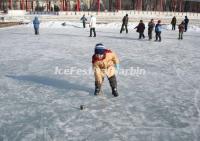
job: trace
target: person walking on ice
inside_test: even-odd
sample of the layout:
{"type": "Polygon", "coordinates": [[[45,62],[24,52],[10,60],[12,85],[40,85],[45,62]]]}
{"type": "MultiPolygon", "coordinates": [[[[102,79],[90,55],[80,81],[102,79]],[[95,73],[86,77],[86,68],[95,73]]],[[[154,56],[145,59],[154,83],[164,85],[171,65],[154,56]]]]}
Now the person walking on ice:
{"type": "Polygon", "coordinates": [[[178,37],[179,41],[181,39],[182,41],[183,37],[183,33],[185,28],[184,21],[182,21],[182,23],[178,26],[179,30],[179,39],[178,37]]]}
{"type": "Polygon", "coordinates": [[[171,23],[172,25],[172,30],[176,30],[176,23],[177,21],[175,15],[172,19],[171,23]]]}
{"type": "Polygon", "coordinates": [[[185,27],[185,31],[183,32],[187,32],[189,21],[188,17],[186,16],[185,15],[184,23],[185,27]]]}
{"type": "Polygon", "coordinates": [[[39,29],[40,21],[39,21],[37,16],[36,16],[33,21],[34,28],[35,32],[35,35],[39,35],[39,29]]]}
{"type": "Polygon", "coordinates": [[[81,20],[83,24],[83,28],[87,27],[86,26],[85,27],[87,19],[85,16],[85,14],[81,17],[80,21],[81,20]]]}
{"type": "Polygon", "coordinates": [[[161,20],[158,20],[158,22],[155,27],[156,39],[155,41],[157,41],[161,42],[161,35],[162,29],[161,20]]]}
{"type": "Polygon", "coordinates": [[[96,37],[96,30],[95,32],[96,24],[96,16],[95,18],[92,14],[91,16],[90,23],[89,22],[90,32],[90,36],[88,37],[92,37],[92,31],[94,34],[93,38],[94,37],[96,37]]]}
{"type": "Polygon", "coordinates": [[[140,24],[139,22],[138,26],[137,26],[133,29],[137,29],[137,31],[139,34],[139,39],[143,38],[144,40],[145,36],[144,33],[145,27],[145,23],[144,25],[143,20],[140,20],[140,24]]]}
{"type": "Polygon", "coordinates": [[[154,19],[150,19],[152,20],[148,23],[148,34],[149,40],[152,40],[152,33],[155,26],[154,19]]]}
{"type": "Polygon", "coordinates": [[[100,95],[101,93],[102,86],[104,79],[104,78],[106,75],[108,79],[112,90],[112,94],[115,98],[116,97],[118,96],[117,85],[117,81],[116,77],[115,72],[119,70],[119,60],[115,53],[108,49],[106,49],[102,43],[97,43],[94,50],[94,54],[92,57],[92,63],[94,72],[95,80],[95,90],[94,95],[100,95]]]}
{"type": "Polygon", "coordinates": [[[128,14],[127,14],[123,17],[122,22],[122,24],[120,32],[121,34],[124,29],[124,26],[127,34],[128,32],[128,27],[127,29],[128,23],[128,19],[129,21],[128,14]]]}

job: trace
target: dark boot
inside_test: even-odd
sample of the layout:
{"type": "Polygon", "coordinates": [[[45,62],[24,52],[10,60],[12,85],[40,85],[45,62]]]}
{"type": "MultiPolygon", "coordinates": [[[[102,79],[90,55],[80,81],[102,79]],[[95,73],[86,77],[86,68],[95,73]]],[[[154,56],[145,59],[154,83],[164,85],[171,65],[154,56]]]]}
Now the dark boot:
{"type": "Polygon", "coordinates": [[[115,74],[114,76],[113,76],[108,79],[112,90],[112,94],[116,97],[118,96],[117,87],[117,82],[115,74]]]}
{"type": "Polygon", "coordinates": [[[94,95],[99,95],[101,92],[101,84],[100,84],[96,82],[95,83],[95,90],[94,95]]]}
{"type": "Polygon", "coordinates": [[[85,22],[83,22],[83,28],[85,28],[85,22]]]}
{"type": "Polygon", "coordinates": [[[121,34],[124,28],[124,24],[122,24],[120,32],[121,34]]]}
{"type": "Polygon", "coordinates": [[[37,35],[37,29],[35,29],[35,35],[37,35]]]}
{"type": "Polygon", "coordinates": [[[92,37],[92,28],[90,28],[90,36],[88,37],[92,37]]]}
{"type": "Polygon", "coordinates": [[[127,34],[128,34],[128,30],[127,25],[125,25],[126,33],[127,34]]]}

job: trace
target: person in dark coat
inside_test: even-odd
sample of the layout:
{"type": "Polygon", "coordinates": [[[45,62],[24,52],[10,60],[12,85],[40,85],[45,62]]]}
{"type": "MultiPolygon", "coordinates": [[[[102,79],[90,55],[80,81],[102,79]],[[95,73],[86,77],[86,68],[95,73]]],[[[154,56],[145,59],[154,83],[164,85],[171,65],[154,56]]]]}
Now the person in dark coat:
{"type": "Polygon", "coordinates": [[[186,15],[184,20],[185,28],[185,33],[187,31],[189,20],[187,16],[186,15]]]}
{"type": "Polygon", "coordinates": [[[152,20],[148,23],[148,35],[150,41],[152,38],[152,33],[155,26],[154,19],[150,19],[152,20]]]}
{"type": "Polygon", "coordinates": [[[158,20],[158,22],[155,27],[156,39],[155,41],[157,41],[161,42],[161,35],[162,29],[161,20],[158,20]]]}
{"type": "Polygon", "coordinates": [[[183,33],[185,28],[184,21],[182,21],[182,23],[178,26],[179,30],[179,39],[178,37],[179,41],[181,39],[182,41],[183,37],[183,33]]]}
{"type": "Polygon", "coordinates": [[[85,14],[81,17],[80,21],[81,20],[83,24],[83,28],[85,28],[86,23],[87,19],[85,16],[85,14]]]}
{"type": "Polygon", "coordinates": [[[33,21],[34,28],[35,32],[35,35],[39,35],[39,30],[40,20],[39,22],[38,17],[35,17],[33,21]]]}
{"type": "Polygon", "coordinates": [[[137,26],[133,29],[137,29],[137,31],[139,34],[139,38],[140,40],[143,36],[143,40],[145,38],[144,33],[145,27],[145,23],[144,25],[143,20],[140,20],[140,24],[139,22],[138,26],[137,26]]]}
{"type": "Polygon", "coordinates": [[[129,21],[128,14],[127,14],[123,17],[122,22],[122,24],[120,32],[121,34],[124,29],[124,26],[127,34],[128,32],[128,27],[127,29],[128,23],[128,19],[129,21]]]}
{"type": "Polygon", "coordinates": [[[171,23],[172,25],[172,30],[176,30],[176,23],[177,21],[175,15],[172,19],[171,23]]]}

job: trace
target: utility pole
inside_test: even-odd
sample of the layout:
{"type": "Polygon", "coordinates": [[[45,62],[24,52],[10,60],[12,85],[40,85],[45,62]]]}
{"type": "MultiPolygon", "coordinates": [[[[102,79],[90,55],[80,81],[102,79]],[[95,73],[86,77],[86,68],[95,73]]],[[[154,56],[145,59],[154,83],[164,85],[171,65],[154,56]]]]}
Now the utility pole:
{"type": "Polygon", "coordinates": [[[0,10],[3,10],[1,9],[2,5],[2,0],[0,0],[0,10]]]}
{"type": "Polygon", "coordinates": [[[70,10],[70,1],[69,0],[65,0],[65,10],[68,11],[70,10]]]}
{"type": "Polygon", "coordinates": [[[179,5],[179,12],[182,12],[183,8],[183,0],[180,0],[179,5]]]}
{"type": "Polygon", "coordinates": [[[80,11],[80,0],[77,0],[76,9],[76,11],[80,11]]]}
{"type": "Polygon", "coordinates": [[[27,0],[25,2],[25,8],[27,12],[28,10],[28,4],[27,0]]]}
{"type": "Polygon", "coordinates": [[[11,9],[13,8],[13,5],[12,0],[9,0],[9,4],[8,8],[11,9]]]}
{"type": "Polygon", "coordinates": [[[24,0],[21,0],[20,3],[21,6],[21,10],[24,10],[24,0]]]}
{"type": "Polygon", "coordinates": [[[109,11],[112,11],[112,0],[109,0],[109,11]]]}
{"type": "Polygon", "coordinates": [[[100,0],[97,0],[98,10],[99,13],[100,11],[100,0]]]}
{"type": "Polygon", "coordinates": [[[140,10],[138,11],[142,10],[142,0],[137,0],[136,3],[136,10],[140,10]]]}
{"type": "Polygon", "coordinates": [[[160,6],[159,10],[162,11],[163,11],[163,0],[160,0],[160,6]]]}
{"type": "Polygon", "coordinates": [[[121,10],[121,0],[116,0],[116,7],[117,11],[120,10],[121,10]]]}

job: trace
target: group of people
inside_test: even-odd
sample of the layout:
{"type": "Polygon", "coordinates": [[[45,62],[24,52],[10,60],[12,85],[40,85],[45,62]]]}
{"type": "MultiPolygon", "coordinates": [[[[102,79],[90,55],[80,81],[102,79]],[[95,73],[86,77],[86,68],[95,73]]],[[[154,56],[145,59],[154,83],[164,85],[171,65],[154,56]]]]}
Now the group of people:
{"type": "MultiPolygon", "coordinates": [[[[148,34],[149,40],[152,40],[152,34],[155,27],[155,32],[156,36],[154,37],[156,37],[155,41],[160,41],[161,43],[161,37],[162,27],[161,20],[158,20],[157,24],[154,23],[154,19],[151,19],[149,23],[148,24],[148,34]]],[[[178,25],[179,33],[179,37],[177,38],[183,40],[183,32],[186,32],[188,27],[189,20],[187,16],[186,15],[184,21],[180,22],[182,23],[178,25]]],[[[96,37],[96,17],[92,15],[91,16],[89,24],[90,29],[90,33],[89,37],[96,37]]],[[[143,21],[144,20],[140,20],[139,24],[135,27],[137,33],[138,31],[139,35],[139,39],[145,38],[144,32],[145,30],[145,25],[143,21]]],[[[122,27],[121,25],[120,33],[121,33],[125,30],[127,34],[128,32],[128,22],[129,18],[127,13],[123,18],[122,21],[122,27]]],[[[39,23],[38,17],[34,17],[36,18],[33,20],[34,29],[35,31],[35,35],[39,35],[39,27],[40,21],[39,23]]],[[[172,30],[176,30],[176,26],[177,22],[175,15],[172,19],[171,23],[172,25],[172,30]]],[[[83,28],[87,28],[86,27],[87,18],[83,15],[80,20],[81,20],[83,24],[83,28]]]]}
{"type": "MultiPolygon", "coordinates": [[[[90,33],[89,37],[92,37],[92,33],[93,33],[93,37],[96,37],[96,29],[95,31],[96,25],[96,17],[92,15],[91,16],[89,24],[90,29],[90,33]]],[[[80,20],[81,20],[83,24],[83,28],[87,28],[86,27],[87,18],[85,17],[85,13],[81,18],[80,20]]]]}
{"type": "MultiPolygon", "coordinates": [[[[184,32],[186,32],[188,27],[189,21],[188,17],[186,15],[185,18],[181,23],[184,23],[184,32]]],[[[171,24],[172,26],[172,30],[176,30],[176,28],[177,20],[175,16],[172,18],[171,24]]]]}
{"type": "MultiPolygon", "coordinates": [[[[119,60],[116,55],[115,53],[114,53],[110,50],[106,49],[102,43],[98,43],[100,44],[96,44],[94,54],[92,58],[92,61],[95,79],[95,90],[94,95],[99,95],[101,94],[102,84],[104,80],[104,76],[107,76],[108,79],[111,87],[113,96],[117,97],[119,94],[118,95],[117,84],[117,80],[115,75],[115,71],[120,69],[119,68],[119,60]]],[[[154,20],[155,19],[151,19],[148,24],[148,34],[149,40],[152,40],[152,35],[155,27],[156,40],[155,38],[155,41],[161,42],[161,37],[162,27],[161,20],[159,20],[155,25],[154,20]]],[[[186,15],[184,21],[183,20],[179,26],[178,24],[179,32],[179,38],[177,39],[183,39],[183,32],[186,32],[188,26],[189,20],[186,15]]],[[[145,36],[144,33],[145,29],[145,25],[143,21],[144,20],[140,20],[140,23],[134,28],[138,30],[136,30],[139,34],[139,39],[143,38],[144,40],[145,36]]],[[[122,21],[122,25],[120,31],[121,34],[125,30],[127,34],[128,32],[128,22],[129,18],[127,13],[123,18],[122,21]]],[[[171,23],[172,25],[172,30],[176,30],[176,19],[174,16],[171,23]]],[[[90,28],[90,36],[91,38],[92,25],[93,21],[92,17],[91,20],[89,24],[90,28]]],[[[83,17],[81,19],[83,22],[83,26],[85,29],[85,23],[87,19],[83,17]]],[[[96,18],[95,21],[96,23],[96,18]]],[[[95,35],[96,37],[96,32],[95,35]]]]}
{"type": "MultiPolygon", "coordinates": [[[[152,33],[155,27],[155,32],[156,36],[154,37],[156,37],[155,41],[157,41],[161,42],[161,38],[162,26],[164,24],[161,24],[161,20],[158,20],[157,24],[154,23],[154,19],[153,20],[152,18],[148,24],[148,34],[149,40],[152,40],[152,33]]],[[[188,27],[189,20],[187,16],[186,15],[184,21],[180,22],[182,23],[178,25],[179,33],[179,37],[177,38],[183,40],[183,32],[186,32],[188,27]]],[[[140,20],[139,24],[133,29],[138,29],[135,31],[139,33],[139,39],[145,38],[144,32],[145,30],[145,25],[143,21],[144,20],[140,20]]],[[[126,30],[126,33],[128,33],[128,27],[127,29],[128,23],[128,14],[127,14],[123,17],[122,21],[122,25],[121,28],[120,33],[122,33],[122,31],[126,30]]],[[[174,16],[171,22],[172,26],[172,30],[175,30],[176,28],[176,17],[174,16]]]]}
{"type": "MultiPolygon", "coordinates": [[[[161,25],[162,27],[161,22],[161,20],[158,20],[157,24],[155,25],[154,21],[152,18],[148,24],[148,34],[149,40],[152,40],[152,33],[154,28],[155,28],[156,38],[155,42],[156,41],[162,42],[161,41],[161,32],[162,30],[161,25]]],[[[144,25],[143,20],[140,20],[140,23],[133,29],[138,29],[135,31],[139,33],[139,39],[143,38],[144,40],[145,36],[144,34],[145,28],[145,23],[144,25]]]]}
{"type": "MultiPolygon", "coordinates": [[[[105,46],[101,43],[97,43],[94,50],[94,54],[92,58],[92,64],[94,72],[95,80],[95,88],[94,95],[101,95],[102,93],[102,86],[104,79],[104,78],[106,75],[108,79],[112,90],[112,94],[115,98],[116,97],[120,94],[118,94],[117,85],[117,81],[115,73],[116,69],[119,70],[119,60],[115,53],[110,50],[105,48],[105,46]]],[[[90,37],[92,37],[92,30],[94,33],[94,37],[96,37],[95,26],[96,28],[96,18],[92,16],[91,15],[90,26],[90,37]]],[[[35,35],[39,35],[39,28],[40,22],[38,19],[38,17],[35,17],[33,21],[34,29],[35,31],[35,35]]],[[[83,22],[83,26],[85,29],[85,23],[87,20],[84,15],[81,19],[83,22]]]]}
{"type": "MultiPolygon", "coordinates": [[[[181,23],[181,24],[178,25],[179,33],[179,37],[177,38],[182,40],[183,38],[183,32],[187,32],[189,21],[188,17],[186,15],[185,18],[181,23]]],[[[177,20],[175,16],[172,18],[171,24],[172,26],[172,30],[176,30],[176,28],[177,20]]]]}
{"type": "MultiPolygon", "coordinates": [[[[94,95],[101,95],[102,93],[102,85],[104,81],[104,78],[106,75],[109,81],[113,96],[116,97],[120,94],[118,94],[117,85],[117,81],[116,77],[115,72],[119,70],[119,60],[116,54],[110,50],[105,47],[102,43],[99,43],[95,45],[94,54],[92,57],[92,64],[94,72],[95,80],[95,88],[94,95]]],[[[155,27],[156,39],[155,41],[161,41],[161,37],[162,27],[161,20],[158,20],[157,24],[155,24],[153,19],[151,19],[148,24],[148,34],[149,40],[152,40],[152,33],[155,27]]],[[[179,39],[183,39],[183,34],[184,30],[186,33],[189,20],[186,15],[184,22],[183,20],[179,26],[178,25],[179,31],[179,39]]],[[[136,30],[139,34],[139,39],[143,38],[144,40],[145,36],[144,33],[145,29],[145,25],[143,21],[144,20],[140,20],[139,24],[134,28],[138,30],[136,30]]],[[[90,31],[90,36],[88,37],[92,37],[92,32],[94,33],[93,37],[96,37],[96,30],[95,32],[96,24],[96,18],[92,15],[89,23],[90,31]]],[[[128,32],[128,22],[129,18],[127,13],[123,18],[122,20],[122,24],[120,32],[121,34],[125,29],[127,34],[128,32]]],[[[35,33],[37,36],[39,33],[39,26],[40,22],[36,16],[33,22],[35,33]]],[[[176,19],[174,16],[171,23],[172,25],[172,30],[176,30],[176,19]]],[[[87,19],[84,14],[81,19],[83,23],[83,28],[85,28],[87,19]]]]}
{"type": "MultiPolygon", "coordinates": [[[[152,33],[155,26],[156,39],[155,41],[161,41],[161,20],[158,20],[158,23],[155,25],[154,21],[152,18],[151,20],[148,24],[148,34],[149,40],[152,40],[152,33]]],[[[145,36],[144,33],[145,29],[145,25],[143,21],[144,20],[140,20],[139,24],[133,29],[138,29],[135,31],[139,33],[139,39],[143,38],[144,40],[145,36]]],[[[128,23],[128,14],[127,14],[123,17],[122,21],[122,25],[121,28],[120,33],[122,33],[122,31],[126,30],[126,33],[128,33],[128,27],[127,29],[128,23]]]]}

